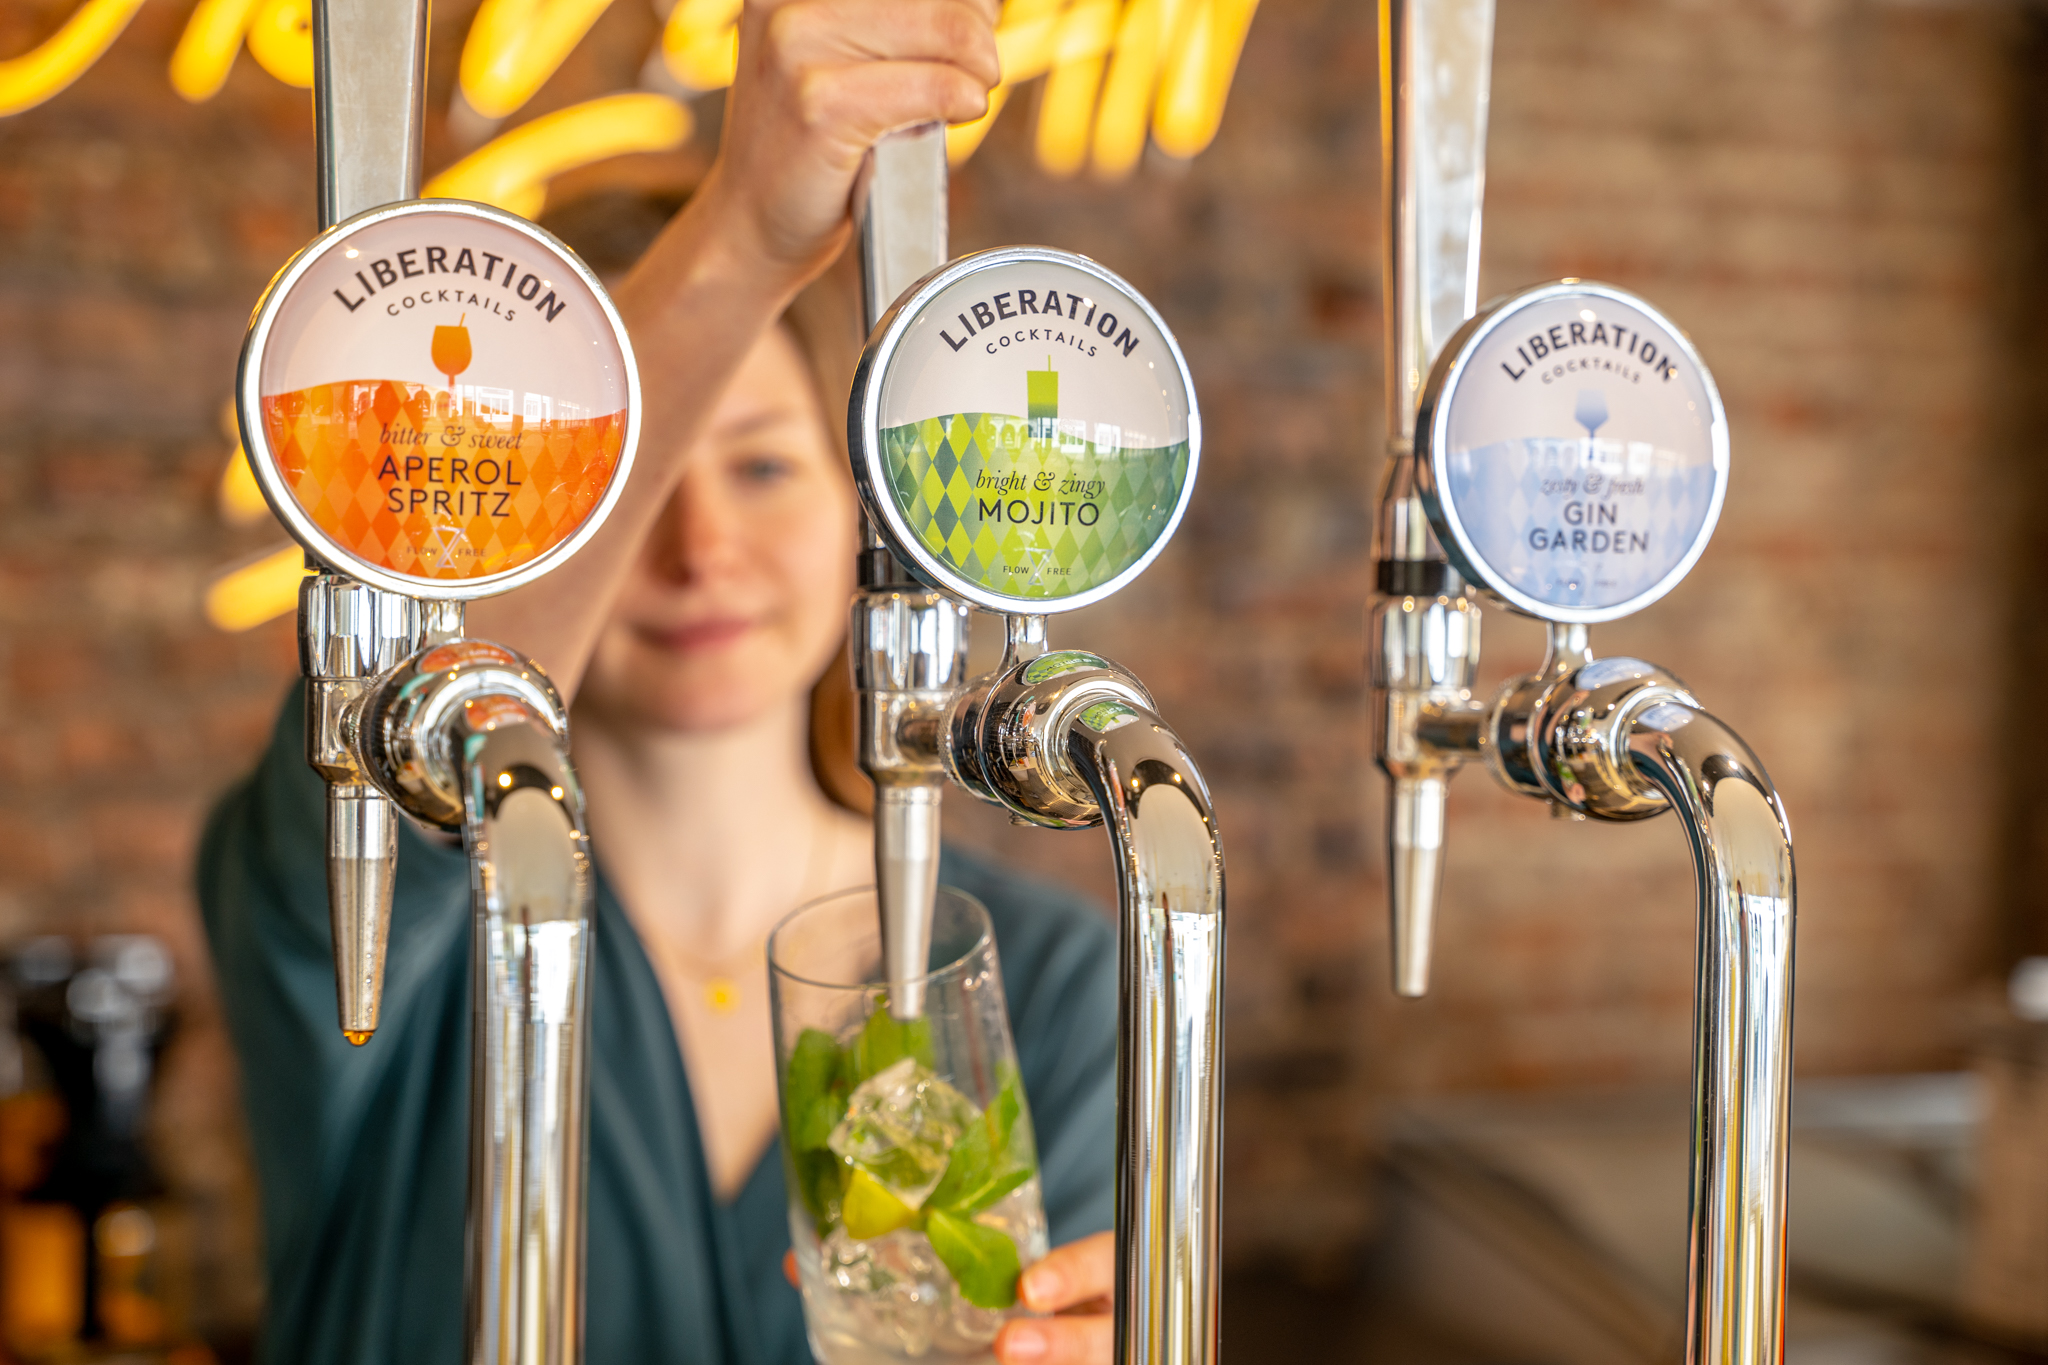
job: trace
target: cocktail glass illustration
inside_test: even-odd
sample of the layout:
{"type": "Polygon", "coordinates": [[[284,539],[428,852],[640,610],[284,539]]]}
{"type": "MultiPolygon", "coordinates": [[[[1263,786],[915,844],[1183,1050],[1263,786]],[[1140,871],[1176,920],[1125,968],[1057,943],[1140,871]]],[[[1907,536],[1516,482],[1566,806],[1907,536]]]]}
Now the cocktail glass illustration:
{"type": "Polygon", "coordinates": [[[460,316],[458,324],[451,326],[435,326],[432,337],[431,354],[435,368],[447,376],[449,387],[448,403],[446,415],[454,416],[460,413],[460,404],[456,389],[456,376],[465,371],[472,362],[472,349],[465,314],[460,316]]]}
{"type": "Polygon", "coordinates": [[[1596,437],[1598,428],[1608,420],[1610,415],[1603,392],[1597,389],[1581,389],[1577,396],[1574,419],[1587,430],[1589,440],[1596,437]]]}

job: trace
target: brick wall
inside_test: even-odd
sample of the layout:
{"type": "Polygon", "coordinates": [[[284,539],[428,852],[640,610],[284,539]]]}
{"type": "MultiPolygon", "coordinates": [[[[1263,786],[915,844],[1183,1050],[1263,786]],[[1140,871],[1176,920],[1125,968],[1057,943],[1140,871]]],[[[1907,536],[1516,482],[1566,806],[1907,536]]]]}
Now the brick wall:
{"type": "MultiPolygon", "coordinates": [[[[1641,618],[1596,632],[1596,648],[1661,661],[1750,738],[1783,788],[1800,845],[1800,1061],[1816,1072],[1952,1065],[1969,1001],[2012,936],[1999,901],[2026,839],[1999,843],[1997,798],[2011,778],[1995,743],[2019,505],[1982,492],[2030,458],[2007,399],[2016,368],[2001,285],[2015,256],[2016,15],[2002,6],[1512,0],[1499,19],[1484,292],[1571,272],[1645,292],[1691,330],[1728,399],[1736,465],[1721,532],[1690,581],[1641,618]],[[1950,704],[1940,689],[1975,682],[1977,704],[1950,704]]],[[[1399,1005],[1386,993],[1378,792],[1362,718],[1369,503],[1381,437],[1374,18],[1359,0],[1267,0],[1255,24],[1220,140],[1191,167],[1149,162],[1127,186],[1051,182],[1030,167],[1029,97],[1007,114],[956,188],[955,247],[1039,240],[1095,254],[1149,293],[1190,351],[1208,426],[1203,476],[1180,539],[1129,593],[1054,626],[1055,641],[1105,650],[1138,669],[1206,767],[1223,820],[1231,874],[1229,1238],[1237,1256],[1328,1257],[1362,1234],[1374,1112],[1387,1096],[1450,1088],[1683,1082],[1689,1045],[1693,890],[1678,828],[1558,824],[1473,772],[1459,779],[1434,996],[1399,1005]]],[[[186,886],[204,806],[251,758],[294,661],[286,625],[225,638],[200,622],[197,595],[210,571],[275,534],[227,529],[212,508],[225,445],[217,423],[249,305],[272,269],[313,230],[308,100],[243,62],[217,101],[189,108],[168,92],[162,68],[189,6],[157,0],[79,86],[0,127],[0,937],[62,928],[145,927],[172,941],[187,986],[160,1119],[171,1176],[210,1221],[213,1312],[224,1325],[248,1320],[254,1235],[227,1057],[186,886]]],[[[956,797],[954,831],[1109,894],[1101,835],[1024,832],[956,797]]],[[[623,0],[534,110],[630,83],[653,29],[644,11],[623,0]]],[[[1536,662],[1538,631],[1497,611],[1487,618],[1487,685],[1536,662]]],[[[35,0],[0,14],[0,57],[27,48],[70,6],[35,0]]],[[[434,69],[444,90],[468,7],[438,6],[434,69]]],[[[436,119],[429,160],[444,164],[455,141],[436,119]]]]}

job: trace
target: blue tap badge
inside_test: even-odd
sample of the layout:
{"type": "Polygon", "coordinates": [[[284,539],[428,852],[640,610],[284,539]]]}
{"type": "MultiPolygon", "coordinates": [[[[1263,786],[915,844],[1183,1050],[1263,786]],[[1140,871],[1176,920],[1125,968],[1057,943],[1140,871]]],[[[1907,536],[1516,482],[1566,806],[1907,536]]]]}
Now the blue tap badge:
{"type": "Polygon", "coordinates": [[[1626,616],[1664,595],[1691,569],[1711,536],[1725,495],[1729,454],[1725,414],[1711,376],[1682,332],[1646,302],[1609,286],[1569,280],[1523,292],[1485,309],[1454,336],[1431,373],[1418,418],[1421,492],[1442,543],[1463,574],[1515,607],[1548,620],[1593,624],[1626,616]]]}

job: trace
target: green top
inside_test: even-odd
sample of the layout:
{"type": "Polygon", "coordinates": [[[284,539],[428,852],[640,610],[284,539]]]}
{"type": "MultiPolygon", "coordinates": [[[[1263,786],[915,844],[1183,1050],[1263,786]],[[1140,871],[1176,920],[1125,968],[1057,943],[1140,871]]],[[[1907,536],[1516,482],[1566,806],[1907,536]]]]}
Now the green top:
{"type": "MultiPolygon", "coordinates": [[[[461,1361],[468,1109],[470,896],[466,858],[403,825],[380,1029],[365,1048],[351,1048],[337,1028],[325,882],[323,787],[303,759],[303,689],[293,689],[256,771],[225,798],[206,829],[199,864],[200,904],[241,1065],[244,1098],[263,1195],[269,1293],[260,1359],[297,1365],[383,1365],[461,1361]]],[[[799,1365],[810,1360],[798,1297],[780,1268],[789,1240],[782,1159],[772,1148],[729,1205],[712,1194],[684,1065],[661,989],[629,919],[599,872],[591,992],[587,1357],[595,1365],[799,1365]]],[[[1039,1143],[1044,1204],[1055,1245],[1113,1224],[1116,959],[1113,930],[1080,899],[947,850],[940,877],[986,903],[995,929],[1019,1059],[1039,1143]]]]}

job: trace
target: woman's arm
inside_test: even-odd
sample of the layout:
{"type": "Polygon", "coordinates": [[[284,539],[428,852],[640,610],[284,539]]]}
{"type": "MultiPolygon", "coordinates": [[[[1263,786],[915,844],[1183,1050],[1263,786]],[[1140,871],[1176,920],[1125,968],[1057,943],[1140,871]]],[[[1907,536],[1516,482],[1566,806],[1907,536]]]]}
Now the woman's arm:
{"type": "Polygon", "coordinates": [[[750,0],[741,19],[739,64],[717,161],[687,208],[670,224],[615,295],[639,357],[643,415],[639,450],[623,494],[603,527],[569,563],[533,584],[470,606],[469,633],[509,644],[541,662],[567,698],[573,696],[624,575],[672,490],[701,421],[757,337],[846,244],[853,183],[868,147],[892,129],[935,120],[958,122],[979,117],[1000,74],[993,34],[996,0],[750,0]]]}

